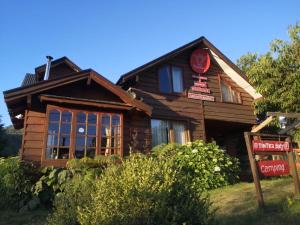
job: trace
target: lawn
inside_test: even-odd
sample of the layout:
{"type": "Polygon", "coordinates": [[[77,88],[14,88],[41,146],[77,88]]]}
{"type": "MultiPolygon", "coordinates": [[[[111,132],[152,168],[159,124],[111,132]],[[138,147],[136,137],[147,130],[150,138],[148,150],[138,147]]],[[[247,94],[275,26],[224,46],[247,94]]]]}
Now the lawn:
{"type": "Polygon", "coordinates": [[[252,183],[241,183],[211,191],[210,193],[213,206],[217,208],[217,218],[220,225],[300,225],[300,199],[293,199],[293,183],[291,178],[283,178],[279,179],[267,180],[261,182],[264,197],[266,206],[264,210],[259,210],[256,198],[254,184],[252,183]]]}
{"type": "MultiPolygon", "coordinates": [[[[266,206],[265,210],[258,210],[254,187],[254,183],[241,183],[223,188],[217,189],[209,192],[213,203],[213,207],[217,209],[216,213],[218,222],[221,225],[300,225],[300,199],[293,199],[293,184],[291,178],[280,178],[282,179],[277,179],[262,181],[262,189],[263,189],[266,206]]],[[[43,225],[49,212],[44,209],[34,211],[22,214],[10,211],[0,211],[0,225],[43,225]]]]}

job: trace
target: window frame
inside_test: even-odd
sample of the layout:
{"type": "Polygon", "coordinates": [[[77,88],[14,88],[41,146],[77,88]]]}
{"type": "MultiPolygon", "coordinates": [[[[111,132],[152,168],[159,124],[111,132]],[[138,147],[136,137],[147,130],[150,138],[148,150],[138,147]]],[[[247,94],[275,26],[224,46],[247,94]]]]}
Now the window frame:
{"type": "Polygon", "coordinates": [[[160,66],[159,66],[156,72],[158,79],[158,89],[159,93],[167,95],[185,95],[186,89],[185,89],[184,72],[184,68],[181,66],[180,66],[173,64],[164,64],[160,66]],[[161,68],[163,68],[164,67],[168,67],[168,71],[170,72],[171,76],[171,81],[170,79],[171,87],[171,92],[165,92],[161,90],[161,88],[160,73],[159,73],[161,68]],[[174,91],[173,80],[173,74],[172,67],[176,67],[180,69],[182,72],[182,77],[181,75],[182,81],[182,91],[180,92],[176,92],[174,91]]]}
{"type": "Polygon", "coordinates": [[[219,87],[221,99],[221,102],[226,103],[235,104],[239,104],[239,105],[243,104],[242,99],[241,92],[236,89],[238,88],[233,87],[233,85],[231,84],[223,78],[222,78],[220,74],[218,77],[219,77],[219,87]],[[222,82],[226,84],[230,92],[230,94],[231,101],[225,101],[222,93],[222,82]],[[233,91],[237,94],[238,102],[233,101],[233,95],[231,93],[233,91]]]}
{"type": "Polygon", "coordinates": [[[46,117],[44,131],[44,136],[42,154],[42,165],[64,166],[67,161],[75,158],[76,131],[77,123],[76,119],[77,113],[95,114],[97,115],[96,130],[96,143],[95,156],[100,155],[101,141],[101,122],[100,122],[102,114],[108,114],[111,116],[116,115],[120,116],[120,147],[119,153],[120,157],[123,157],[123,130],[124,126],[123,121],[123,115],[121,112],[105,111],[101,111],[83,110],[64,107],[53,105],[47,105],[46,110],[46,117]],[[48,135],[48,131],[50,115],[50,110],[57,110],[61,112],[66,111],[72,113],[71,125],[70,140],[69,159],[51,159],[46,157],[47,149],[48,135]]]}
{"type": "MultiPolygon", "coordinates": [[[[168,136],[169,134],[169,143],[175,143],[174,140],[175,139],[173,125],[174,122],[181,123],[183,124],[185,128],[184,131],[184,138],[186,143],[191,141],[190,130],[190,122],[189,120],[179,119],[174,119],[167,117],[169,118],[163,117],[155,117],[150,119],[151,135],[151,139],[152,137],[152,120],[159,120],[166,121],[170,122],[171,125],[169,131],[168,136]]],[[[151,143],[151,146],[154,147],[156,146],[152,146],[152,144],[151,143]]]]}

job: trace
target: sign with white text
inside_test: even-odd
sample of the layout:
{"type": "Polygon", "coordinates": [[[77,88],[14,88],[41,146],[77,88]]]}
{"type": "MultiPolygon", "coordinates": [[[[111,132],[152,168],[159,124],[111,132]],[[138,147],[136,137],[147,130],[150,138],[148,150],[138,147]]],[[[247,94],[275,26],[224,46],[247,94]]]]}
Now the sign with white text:
{"type": "Polygon", "coordinates": [[[289,173],[289,165],[287,161],[283,160],[270,160],[266,161],[258,161],[258,165],[260,173],[261,173],[265,176],[275,176],[288,175],[289,173]]]}
{"type": "Polygon", "coordinates": [[[259,151],[278,151],[276,152],[285,151],[290,151],[289,142],[285,141],[273,141],[267,140],[269,141],[263,141],[253,140],[252,143],[253,149],[252,149],[254,152],[259,151]]]}

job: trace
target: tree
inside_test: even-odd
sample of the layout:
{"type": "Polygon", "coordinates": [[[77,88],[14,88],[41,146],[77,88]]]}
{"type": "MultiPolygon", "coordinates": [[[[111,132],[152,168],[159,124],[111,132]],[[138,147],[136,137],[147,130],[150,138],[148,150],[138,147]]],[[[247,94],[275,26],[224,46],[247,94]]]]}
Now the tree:
{"type": "Polygon", "coordinates": [[[290,40],[286,41],[275,39],[270,45],[270,50],[265,54],[259,56],[255,53],[249,53],[241,57],[237,62],[237,64],[241,70],[247,74],[249,81],[263,97],[255,102],[255,108],[256,112],[260,118],[264,118],[267,111],[294,112],[300,112],[300,24],[296,23],[295,25],[289,27],[288,31],[290,40]]]}
{"type": "Polygon", "coordinates": [[[0,118],[0,156],[4,148],[5,144],[5,133],[4,126],[1,121],[1,115],[0,118]]]}

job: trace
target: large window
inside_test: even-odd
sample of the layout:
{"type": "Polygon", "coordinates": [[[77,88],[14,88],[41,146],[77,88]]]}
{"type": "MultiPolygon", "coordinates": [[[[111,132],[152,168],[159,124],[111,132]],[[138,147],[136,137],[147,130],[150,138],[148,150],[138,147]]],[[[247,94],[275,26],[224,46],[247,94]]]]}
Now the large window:
{"type": "Polygon", "coordinates": [[[167,65],[165,65],[159,69],[159,81],[160,91],[166,93],[173,93],[171,92],[177,93],[181,93],[183,90],[183,72],[181,68],[173,66],[167,65]]]}
{"type": "Polygon", "coordinates": [[[187,134],[186,129],[185,123],[175,121],[163,120],[153,119],[151,120],[152,140],[152,146],[155,146],[164,143],[173,143],[173,142],[181,144],[185,144],[187,139],[186,134],[187,134]]]}
{"type": "Polygon", "coordinates": [[[221,87],[222,97],[222,101],[225,102],[241,103],[241,100],[240,93],[238,92],[231,86],[226,82],[222,80],[221,81],[221,87]]]}
{"type": "Polygon", "coordinates": [[[70,155],[70,139],[71,129],[72,113],[68,111],[65,111],[51,110],[49,114],[48,133],[46,156],[46,157],[50,159],[69,159],[70,155]]]}
{"type": "Polygon", "coordinates": [[[60,159],[79,158],[88,157],[93,158],[97,154],[107,155],[114,154],[121,154],[121,134],[122,118],[120,114],[110,113],[89,112],[85,112],[74,110],[68,110],[60,108],[50,109],[48,113],[48,130],[46,152],[46,159],[60,159]]]}

